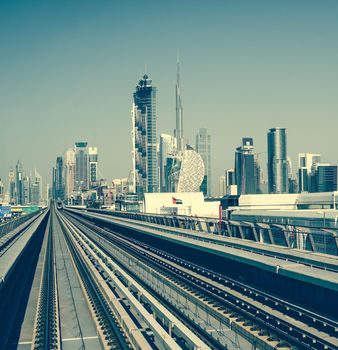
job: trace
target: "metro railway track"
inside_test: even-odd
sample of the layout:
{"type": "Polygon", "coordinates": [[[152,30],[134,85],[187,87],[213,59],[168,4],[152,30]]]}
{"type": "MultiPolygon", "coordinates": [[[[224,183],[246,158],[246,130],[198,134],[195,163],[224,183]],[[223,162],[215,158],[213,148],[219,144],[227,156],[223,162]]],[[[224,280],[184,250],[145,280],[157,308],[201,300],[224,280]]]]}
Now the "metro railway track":
{"type": "Polygon", "coordinates": [[[336,336],[337,328],[337,323],[320,315],[315,314],[310,311],[291,304],[253,288],[249,287],[244,284],[227,278],[204,268],[183,260],[151,247],[141,242],[128,238],[128,240],[117,233],[99,228],[85,220],[75,217],[88,227],[104,236],[108,240],[137,256],[141,260],[152,264],[156,268],[161,270],[194,289],[199,293],[206,295],[219,305],[226,308],[233,308],[234,312],[241,316],[249,319],[254,324],[259,324],[264,329],[268,328],[272,334],[276,334],[281,339],[285,339],[294,345],[299,346],[305,349],[334,349],[335,347],[324,339],[303,330],[283,319],[271,316],[263,310],[253,306],[245,301],[235,298],[228,292],[225,293],[218,285],[229,286],[234,290],[247,296],[253,297],[260,302],[265,302],[264,308],[273,306],[283,312],[287,312],[287,316],[292,317],[294,321],[307,322],[309,327],[320,324],[320,330],[332,336],[336,336]],[[196,272],[197,273],[210,280],[207,282],[195,276],[196,272]],[[174,268],[172,264],[176,265],[174,268]]]}
{"type": "Polygon", "coordinates": [[[55,276],[54,259],[54,252],[51,219],[50,216],[48,227],[48,239],[46,251],[46,255],[44,265],[41,283],[37,314],[36,317],[34,335],[32,349],[38,350],[39,349],[60,349],[59,321],[58,318],[57,292],[55,276]]]}
{"type": "Polygon", "coordinates": [[[130,349],[130,346],[125,338],[121,329],[118,325],[118,323],[107,301],[103,295],[100,289],[94,280],[83,259],[74,244],[70,238],[69,233],[63,222],[57,217],[62,228],[68,246],[76,266],[79,276],[81,279],[88,297],[88,298],[105,338],[104,340],[106,343],[109,349],[124,350],[130,349]]]}
{"type": "Polygon", "coordinates": [[[143,249],[148,250],[189,270],[199,274],[216,282],[232,289],[268,306],[273,307],[291,317],[298,318],[300,321],[305,322],[310,326],[316,326],[320,325],[320,330],[324,331],[333,336],[334,336],[338,329],[338,323],[326,317],[310,311],[301,307],[288,302],[280,298],[276,297],[245,284],[237,281],[232,278],[226,277],[216,272],[192,263],[183,259],[174,256],[144,243],[131,238],[127,238],[132,242],[142,247],[143,249]]]}
{"type": "MultiPolygon", "coordinates": [[[[84,237],[83,233],[67,218],[62,215],[62,219],[72,233],[71,234],[84,251],[100,273],[100,283],[104,284],[104,281],[109,284],[113,291],[114,297],[118,303],[126,306],[126,311],[129,316],[120,310],[117,317],[126,333],[133,338],[132,340],[133,348],[142,350],[149,349],[165,349],[169,350],[180,349],[186,350],[193,349],[205,350],[210,348],[201,338],[197,336],[149,293],[122,269],[116,265],[110,259],[103,251],[100,251],[99,245],[95,244],[84,237]],[[128,321],[128,317],[131,317],[133,324],[128,321]],[[129,323],[129,328],[124,327],[129,323]]],[[[214,349],[221,349],[218,346],[214,349]]]]}
{"type": "MultiPolygon", "coordinates": [[[[337,332],[338,323],[333,321],[328,318],[305,309],[301,307],[288,302],[280,298],[271,295],[248,285],[225,276],[213,271],[172,255],[132,238],[128,237],[128,240],[154,253],[180,265],[192,271],[197,272],[201,275],[211,279],[225,286],[229,286],[234,290],[249,296],[257,301],[266,303],[267,306],[279,307],[281,311],[292,317],[296,315],[302,316],[302,318],[306,318],[310,325],[321,324],[322,328],[330,334],[334,335],[335,329],[337,332]]],[[[125,237],[115,232],[113,233],[125,238],[125,237]]],[[[107,231],[111,232],[110,230],[106,228],[107,231]]]]}
{"type": "MultiPolygon", "coordinates": [[[[63,234],[70,253],[79,278],[83,286],[85,298],[88,298],[88,304],[93,312],[93,318],[95,318],[100,329],[98,336],[102,339],[103,349],[125,350],[130,349],[128,342],[124,336],[112,311],[109,305],[92,276],[86,264],[74,243],[72,241],[66,228],[60,218],[51,210],[50,219],[47,228],[47,238],[46,250],[41,278],[39,295],[34,327],[34,331],[31,349],[37,350],[56,349],[63,349],[63,336],[60,325],[63,320],[59,314],[58,295],[57,274],[55,262],[55,246],[54,237],[56,234],[55,230],[60,230],[57,235],[56,239],[60,239],[63,234]],[[58,221],[59,226],[53,226],[53,220],[58,221]]],[[[86,348],[78,316],[68,274],[66,267],[63,275],[68,278],[69,290],[73,302],[77,328],[78,338],[81,343],[81,350],[86,348]]],[[[69,256],[65,256],[66,252],[60,250],[60,256],[64,261],[64,267],[69,256]]]]}
{"type": "MultiPolygon", "coordinates": [[[[175,309],[175,307],[170,303],[166,297],[153,290],[152,291],[162,302],[169,309],[174,313],[178,315],[197,335],[204,339],[205,343],[206,341],[212,349],[228,349],[227,345],[220,344],[213,336],[204,329],[194,323],[194,321],[183,312],[179,309],[175,309]]],[[[127,270],[133,277],[147,288],[147,284],[143,283],[143,280],[139,278],[135,272],[122,264],[120,264],[123,268],[127,270]]],[[[101,245],[101,239],[99,243],[97,240],[95,244],[96,244],[115,260],[116,260],[115,255],[101,245]]],[[[240,345],[237,343],[236,336],[234,340],[230,339],[232,338],[227,337],[227,341],[230,341],[235,349],[241,349],[240,345]]],[[[187,289],[182,282],[176,284],[183,289],[187,289]]],[[[231,318],[237,321],[240,317],[236,317],[232,313],[231,318]]],[[[291,348],[282,344],[285,344],[281,342],[280,344],[283,345],[283,350],[291,348]]],[[[260,328],[259,328],[262,332],[260,335],[264,336],[267,333],[260,328]]],[[[169,280],[175,281],[174,279],[167,274],[169,280]]],[[[255,343],[252,344],[252,349],[256,349],[255,343]]],[[[205,296],[200,298],[202,300],[206,300],[205,296]]],[[[194,293],[194,295],[199,297],[197,293],[194,293]]],[[[275,342],[275,339],[271,339],[272,342],[275,342]]],[[[76,226],[80,227],[77,222],[76,226]]],[[[272,347],[267,347],[270,349],[272,347]]],[[[256,328],[253,330],[256,331],[256,328]]],[[[225,309],[222,310],[225,311],[225,309]]]]}
{"type": "MultiPolygon", "coordinates": [[[[63,278],[60,276],[63,272],[63,276],[67,282],[68,287],[67,289],[69,294],[72,301],[73,309],[73,313],[72,313],[74,321],[73,325],[73,329],[75,329],[81,342],[81,349],[85,349],[86,347],[83,339],[83,335],[80,322],[79,317],[77,310],[75,306],[75,302],[72,288],[71,287],[71,281],[68,270],[67,265],[67,259],[69,259],[69,255],[67,253],[67,247],[65,250],[62,245],[63,233],[55,232],[58,230],[54,230],[54,239],[55,249],[58,245],[59,258],[62,262],[63,267],[58,269],[58,263],[55,264],[56,268],[57,279],[63,278]]],[[[59,291],[61,286],[58,286],[59,291]]],[[[60,317],[60,318],[62,322],[62,318],[60,317]]]]}

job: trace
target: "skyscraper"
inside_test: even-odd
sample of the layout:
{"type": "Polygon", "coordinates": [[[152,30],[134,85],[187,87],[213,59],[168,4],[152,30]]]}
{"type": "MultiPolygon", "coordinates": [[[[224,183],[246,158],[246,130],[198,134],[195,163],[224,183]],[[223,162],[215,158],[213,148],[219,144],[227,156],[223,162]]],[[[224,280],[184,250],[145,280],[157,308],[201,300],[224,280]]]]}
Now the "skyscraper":
{"type": "Polygon", "coordinates": [[[90,188],[93,188],[98,186],[99,185],[98,172],[98,151],[97,147],[89,147],[88,151],[89,157],[89,178],[90,188]]]}
{"type": "Polygon", "coordinates": [[[31,204],[39,205],[40,203],[40,199],[39,184],[37,183],[32,183],[31,188],[31,204]]]}
{"type": "Polygon", "coordinates": [[[33,204],[37,204],[38,206],[42,200],[43,195],[42,190],[42,177],[35,168],[34,170],[34,174],[35,175],[31,176],[30,184],[31,188],[31,195],[30,202],[33,204]]]}
{"type": "Polygon", "coordinates": [[[294,178],[293,173],[292,162],[291,157],[287,156],[287,160],[288,178],[288,193],[297,193],[298,191],[298,182],[296,178],[294,178]]]}
{"type": "Polygon", "coordinates": [[[233,169],[227,169],[225,173],[226,179],[226,186],[231,186],[236,184],[235,174],[235,170],[233,169]]]}
{"type": "Polygon", "coordinates": [[[147,139],[145,118],[138,109],[136,105],[133,103],[131,114],[132,114],[132,184],[132,191],[140,196],[146,191],[147,181],[147,168],[146,147],[147,139]]]}
{"type": "Polygon", "coordinates": [[[235,174],[238,194],[252,194],[256,193],[255,170],[255,161],[253,151],[254,147],[252,138],[242,138],[242,145],[236,149],[235,158],[235,174]]]}
{"type": "Polygon", "coordinates": [[[30,203],[31,201],[31,177],[29,176],[24,176],[23,179],[23,198],[24,196],[23,204],[25,205],[30,203]]]}
{"type": "Polygon", "coordinates": [[[206,128],[199,128],[196,138],[196,151],[199,153],[203,160],[205,169],[205,173],[201,188],[205,196],[209,197],[211,194],[211,137],[208,133],[206,128]]]}
{"type": "Polygon", "coordinates": [[[88,159],[88,143],[86,142],[76,142],[75,145],[75,190],[78,191],[83,191],[88,190],[89,186],[89,177],[88,170],[89,172],[88,159]]]}
{"type": "Polygon", "coordinates": [[[176,93],[176,125],[175,134],[177,145],[175,155],[173,159],[168,158],[167,170],[170,168],[170,173],[168,177],[169,188],[170,192],[193,192],[201,190],[203,187],[203,191],[207,196],[207,179],[205,171],[206,170],[204,162],[201,155],[192,147],[185,142],[183,134],[183,110],[181,98],[179,62],[177,59],[177,70],[176,93]],[[204,186],[201,188],[203,181],[204,179],[204,186]]]}
{"type": "Polygon", "coordinates": [[[185,149],[185,144],[183,134],[183,109],[181,96],[180,85],[180,69],[179,60],[177,56],[177,67],[176,88],[176,123],[175,136],[177,140],[177,153],[180,155],[185,149]]]}
{"type": "Polygon", "coordinates": [[[298,161],[299,165],[298,176],[299,192],[310,191],[316,191],[315,176],[316,165],[321,162],[321,154],[301,153],[298,156],[298,161]]]}
{"type": "Polygon", "coordinates": [[[254,163],[254,173],[255,189],[255,193],[257,194],[261,194],[262,192],[262,169],[259,163],[259,160],[257,156],[255,156],[254,163]]]}
{"type": "Polygon", "coordinates": [[[309,184],[309,178],[308,169],[305,167],[303,166],[298,169],[298,188],[300,193],[303,192],[308,192],[310,187],[309,184]]]}
{"type": "Polygon", "coordinates": [[[171,135],[165,134],[160,135],[159,153],[159,157],[160,179],[160,186],[161,192],[165,192],[169,191],[168,186],[168,178],[173,161],[173,158],[175,154],[176,144],[176,138],[171,135]]]}
{"type": "Polygon", "coordinates": [[[20,161],[18,161],[16,165],[15,185],[16,191],[16,198],[15,203],[18,205],[24,205],[24,190],[23,173],[23,169],[22,165],[20,161]]]}
{"type": "Polygon", "coordinates": [[[11,168],[9,172],[9,178],[8,176],[9,184],[9,202],[10,204],[14,204],[16,200],[16,192],[15,188],[16,188],[15,174],[13,169],[11,168]]]}
{"type": "Polygon", "coordinates": [[[64,156],[64,161],[65,183],[65,198],[69,200],[70,200],[73,194],[73,192],[75,188],[75,151],[73,148],[69,148],[65,151],[64,156]]]}
{"type": "Polygon", "coordinates": [[[285,128],[271,128],[267,134],[268,162],[268,183],[269,193],[287,193],[288,189],[288,180],[287,157],[286,130],[285,128]]]}
{"type": "Polygon", "coordinates": [[[226,194],[232,194],[230,195],[237,194],[237,188],[235,174],[235,170],[233,169],[227,169],[225,173],[226,181],[226,194]]]}
{"type": "Polygon", "coordinates": [[[56,160],[55,174],[54,185],[55,186],[54,193],[54,198],[64,200],[65,187],[64,176],[64,168],[63,157],[59,156],[56,160]]]}
{"type": "Polygon", "coordinates": [[[51,196],[51,192],[50,185],[48,184],[46,184],[45,191],[45,202],[47,206],[49,203],[50,198],[51,196]]]}
{"type": "Polygon", "coordinates": [[[293,178],[293,173],[292,162],[291,157],[287,156],[287,167],[288,179],[293,178]]]}
{"type": "Polygon", "coordinates": [[[227,176],[223,175],[219,177],[219,188],[218,195],[220,196],[224,196],[226,193],[226,177],[227,176]]]}
{"type": "Polygon", "coordinates": [[[300,153],[298,156],[299,168],[304,167],[305,167],[309,170],[307,171],[310,172],[315,169],[316,164],[320,163],[321,161],[321,156],[320,154],[304,153],[300,153]]]}
{"type": "Polygon", "coordinates": [[[317,164],[315,172],[316,184],[316,192],[328,192],[337,191],[337,166],[333,166],[328,164],[317,164]]]}
{"type": "Polygon", "coordinates": [[[133,95],[134,101],[132,110],[133,126],[133,165],[134,183],[135,191],[140,195],[145,192],[158,192],[158,182],[157,149],[157,126],[156,103],[156,87],[152,87],[152,80],[145,74],[139,82],[133,95]]]}

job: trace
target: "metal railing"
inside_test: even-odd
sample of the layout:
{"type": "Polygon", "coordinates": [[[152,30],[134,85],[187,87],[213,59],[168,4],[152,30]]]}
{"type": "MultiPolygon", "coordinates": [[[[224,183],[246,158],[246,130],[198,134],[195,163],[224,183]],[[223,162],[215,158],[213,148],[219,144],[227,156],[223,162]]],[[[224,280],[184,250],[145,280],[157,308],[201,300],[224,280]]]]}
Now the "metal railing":
{"type": "Polygon", "coordinates": [[[221,220],[213,218],[186,216],[137,213],[92,209],[86,209],[89,211],[107,214],[108,215],[145,222],[153,224],[191,230],[203,233],[242,239],[262,243],[276,245],[285,247],[333,255],[338,255],[338,230],[314,227],[268,223],[236,221],[234,220],[221,220]]]}
{"type": "Polygon", "coordinates": [[[13,230],[19,226],[23,223],[37,215],[41,213],[42,210],[40,210],[35,212],[21,216],[17,218],[11,220],[7,222],[0,224],[0,238],[2,237],[13,230]]]}

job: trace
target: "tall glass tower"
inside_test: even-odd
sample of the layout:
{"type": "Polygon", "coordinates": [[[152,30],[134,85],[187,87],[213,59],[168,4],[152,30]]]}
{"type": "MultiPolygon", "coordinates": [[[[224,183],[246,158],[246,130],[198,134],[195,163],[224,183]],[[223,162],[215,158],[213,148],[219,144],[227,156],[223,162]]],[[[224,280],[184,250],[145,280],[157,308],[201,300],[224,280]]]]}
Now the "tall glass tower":
{"type": "Polygon", "coordinates": [[[160,179],[160,186],[161,192],[165,192],[169,191],[168,179],[170,172],[172,164],[173,164],[176,146],[176,138],[171,135],[165,134],[160,134],[159,153],[159,157],[160,179]]]}
{"type": "Polygon", "coordinates": [[[88,190],[89,186],[88,161],[88,143],[86,142],[76,142],[75,145],[75,190],[80,191],[84,190],[88,190]]]}
{"type": "Polygon", "coordinates": [[[134,172],[136,176],[136,192],[140,193],[147,192],[158,192],[158,181],[157,148],[157,126],[156,103],[156,87],[152,87],[152,80],[145,74],[136,87],[136,90],[133,95],[134,100],[133,113],[133,133],[134,172]]]}
{"type": "Polygon", "coordinates": [[[185,148],[185,144],[183,134],[183,109],[180,88],[180,71],[179,60],[177,57],[177,71],[176,92],[176,124],[175,135],[177,142],[177,154],[181,156],[183,152],[184,153],[185,148]]]}
{"type": "Polygon", "coordinates": [[[242,138],[242,145],[236,148],[235,159],[235,172],[238,194],[252,194],[256,193],[255,172],[255,162],[253,150],[254,150],[253,139],[251,138],[242,138]]]}
{"type": "Polygon", "coordinates": [[[9,174],[9,180],[8,178],[9,184],[9,194],[10,204],[14,205],[16,201],[16,178],[15,173],[13,168],[11,168],[9,174]]]}
{"type": "Polygon", "coordinates": [[[55,199],[59,199],[64,200],[64,165],[63,158],[62,156],[58,156],[56,159],[55,178],[55,199]]]}
{"type": "Polygon", "coordinates": [[[23,173],[23,169],[22,165],[20,161],[18,161],[16,165],[16,204],[19,205],[23,205],[25,204],[24,195],[24,188],[23,173]]]}
{"type": "Polygon", "coordinates": [[[89,147],[88,150],[89,171],[89,187],[92,188],[96,187],[99,183],[98,178],[98,151],[97,147],[89,147]]]}
{"type": "Polygon", "coordinates": [[[271,128],[267,134],[268,160],[268,185],[269,193],[273,193],[280,194],[288,192],[288,176],[287,157],[286,134],[286,128],[271,128]]]}
{"type": "Polygon", "coordinates": [[[201,186],[201,190],[207,197],[211,195],[211,137],[208,133],[206,128],[199,128],[196,138],[196,151],[199,153],[203,160],[205,168],[205,173],[203,181],[201,186]]]}

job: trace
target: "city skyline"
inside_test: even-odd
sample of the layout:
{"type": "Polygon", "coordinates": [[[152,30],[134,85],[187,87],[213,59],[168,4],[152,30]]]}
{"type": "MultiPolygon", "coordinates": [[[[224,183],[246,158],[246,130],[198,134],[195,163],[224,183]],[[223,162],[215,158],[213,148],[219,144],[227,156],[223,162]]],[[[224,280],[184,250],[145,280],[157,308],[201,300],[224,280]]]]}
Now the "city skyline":
{"type": "MultiPolygon", "coordinates": [[[[338,8],[336,3],[329,1],[324,5],[309,1],[305,12],[299,1],[270,5],[265,1],[259,1],[255,7],[246,2],[235,5],[216,1],[208,7],[198,4],[188,20],[190,25],[186,27],[185,16],[190,6],[184,4],[174,23],[177,29],[172,34],[170,19],[174,21],[175,4],[166,4],[163,9],[151,2],[141,7],[132,8],[130,3],[117,6],[100,1],[96,7],[88,4],[80,7],[61,4],[42,7],[37,2],[28,8],[21,4],[16,6],[5,2],[0,5],[1,33],[9,33],[0,37],[4,53],[0,59],[1,80],[0,89],[2,100],[0,107],[2,125],[0,178],[8,185],[8,172],[20,159],[26,169],[37,167],[44,179],[44,183],[51,183],[50,171],[56,156],[77,140],[86,140],[100,149],[100,171],[108,179],[126,176],[131,169],[130,112],[131,94],[138,78],[144,74],[144,64],[157,89],[158,127],[157,138],[162,133],[172,134],[175,122],[176,49],[180,47],[181,90],[184,101],[185,136],[192,143],[198,128],[206,127],[213,140],[211,154],[213,192],[217,192],[218,177],[224,174],[225,169],[233,167],[233,151],[242,137],[253,137],[257,152],[266,152],[266,133],[269,128],[284,126],[288,134],[288,153],[295,165],[298,153],[307,152],[321,153],[324,162],[338,164],[336,151],[326,143],[326,139],[333,139],[338,126],[336,92],[338,47],[332,45],[338,26],[335,20],[338,8]],[[160,25],[161,33],[152,35],[154,28],[142,28],[131,22],[148,12],[155,27],[160,25]],[[136,30],[150,39],[142,50],[133,37],[136,30]],[[128,46],[133,45],[143,53],[137,57],[130,58],[128,46]],[[115,10],[120,15],[115,24],[110,24],[110,19],[115,10]],[[199,27],[204,12],[209,15],[204,28],[199,27]],[[196,32],[198,43],[191,42],[191,30],[196,32]],[[169,19],[163,22],[165,9],[169,19]],[[262,17],[254,18],[262,11],[262,17]],[[81,30],[88,34],[85,39],[81,30]],[[269,26],[270,33],[264,31],[269,26]]],[[[263,173],[267,176],[266,161],[262,160],[263,173]]]]}
{"type": "Polygon", "coordinates": [[[230,350],[277,349],[332,350],[337,348],[337,314],[334,307],[338,294],[338,154],[334,144],[338,129],[338,0],[254,0],[87,1],[79,0],[0,0],[0,349],[115,349],[230,350]]]}

